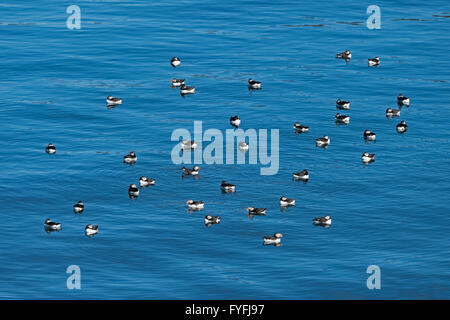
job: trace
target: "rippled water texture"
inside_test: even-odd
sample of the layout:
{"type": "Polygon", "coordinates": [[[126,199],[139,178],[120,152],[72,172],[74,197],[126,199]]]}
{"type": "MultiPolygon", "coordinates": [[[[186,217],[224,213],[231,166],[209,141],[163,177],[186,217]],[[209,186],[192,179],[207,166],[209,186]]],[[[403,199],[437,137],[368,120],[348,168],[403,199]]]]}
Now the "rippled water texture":
{"type": "Polygon", "coordinates": [[[210,299],[347,299],[450,298],[449,183],[449,26],[450,6],[448,1],[377,1],[381,11],[381,30],[368,30],[366,8],[374,3],[331,1],[317,3],[244,1],[179,1],[171,3],[151,1],[75,1],[81,7],[81,30],[67,30],[66,4],[55,1],[4,1],[0,6],[0,152],[0,201],[2,220],[0,227],[0,297],[8,299],[210,299]],[[260,165],[201,165],[200,179],[181,178],[181,165],[172,164],[170,154],[175,142],[169,141],[174,128],[193,129],[194,120],[203,120],[203,128],[229,129],[229,116],[239,114],[243,129],[280,129],[280,169],[277,175],[260,176],[260,165]],[[351,100],[351,110],[340,112],[352,116],[349,126],[337,126],[334,121],[336,98],[351,100]],[[143,190],[137,199],[128,199],[128,184],[137,183],[142,174],[156,179],[156,184],[143,190]],[[398,92],[411,97],[411,106],[402,108],[400,118],[386,119],[385,108],[395,106],[398,92]],[[66,289],[66,267],[77,264],[81,269],[81,290],[66,289]],[[367,290],[367,266],[378,265],[381,269],[381,290],[367,290]],[[196,86],[196,94],[182,98],[177,89],[169,88],[172,77],[186,78],[186,84],[196,86]],[[282,247],[262,246],[262,236],[283,232],[282,247]],[[47,234],[42,226],[46,217],[62,223],[62,231],[47,234]],[[187,199],[206,201],[204,211],[188,213],[185,203],[187,199]],[[312,218],[329,214],[334,221],[330,228],[312,226],[312,218]],[[283,195],[297,199],[296,206],[281,212],[278,199],[283,195]],[[308,169],[311,179],[305,184],[292,180],[292,172],[308,169]],[[105,98],[110,94],[124,98],[122,106],[106,109],[105,98]],[[248,218],[246,207],[267,207],[267,216],[248,218]],[[315,147],[314,138],[328,134],[332,142],[327,150],[315,147]],[[223,179],[238,186],[235,194],[222,194],[219,184],[223,179]],[[124,164],[121,157],[133,149],[139,157],[134,167],[124,164]],[[222,223],[206,228],[203,219],[206,214],[221,215],[222,223]],[[311,127],[309,133],[296,135],[291,130],[295,120],[311,127]],[[250,77],[264,82],[262,90],[248,91],[246,80],[250,77]],[[366,128],[377,133],[377,143],[365,144],[362,135],[366,128]],[[349,63],[335,59],[335,54],[349,48],[354,55],[349,63]],[[99,224],[99,233],[91,238],[83,234],[87,223],[99,224]],[[376,153],[376,161],[366,166],[360,162],[363,151],[376,153]],[[87,207],[80,216],[72,213],[72,204],[82,199],[87,207]],[[408,132],[397,135],[395,125],[401,120],[408,122],[408,132]],[[43,150],[50,141],[57,147],[56,155],[47,155],[43,150]],[[381,66],[368,68],[367,58],[381,57],[381,66]],[[169,62],[174,55],[183,61],[178,68],[172,68],[169,62]]]}

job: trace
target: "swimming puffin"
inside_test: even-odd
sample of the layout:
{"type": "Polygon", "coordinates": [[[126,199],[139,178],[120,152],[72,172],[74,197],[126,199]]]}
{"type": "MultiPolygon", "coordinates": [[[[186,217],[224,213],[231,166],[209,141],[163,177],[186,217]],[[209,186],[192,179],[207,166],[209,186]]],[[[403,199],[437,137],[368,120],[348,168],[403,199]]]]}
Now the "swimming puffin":
{"type": "Polygon", "coordinates": [[[234,116],[230,117],[230,124],[235,127],[238,128],[241,122],[241,121],[237,114],[236,116],[234,116]]]}
{"type": "Polygon", "coordinates": [[[352,55],[350,51],[351,50],[346,49],[345,51],[337,54],[336,57],[336,58],[340,59],[344,59],[347,60],[351,59],[352,55]]]}
{"type": "Polygon", "coordinates": [[[131,199],[132,198],[139,196],[139,190],[135,184],[130,184],[128,191],[128,193],[131,199]]]}
{"type": "Polygon", "coordinates": [[[239,142],[238,144],[238,148],[242,151],[247,151],[249,148],[248,144],[245,142],[239,142]]]}
{"type": "Polygon", "coordinates": [[[182,174],[185,175],[198,175],[199,173],[200,167],[198,166],[194,166],[193,169],[190,169],[186,168],[183,166],[182,170],[182,174]]]}
{"type": "Polygon", "coordinates": [[[386,111],[386,117],[389,118],[396,117],[400,116],[401,111],[402,110],[398,109],[387,108],[386,111]]]}
{"type": "Polygon", "coordinates": [[[73,205],[73,209],[75,213],[82,213],[84,210],[84,203],[81,201],[77,201],[79,202],[73,205]]]}
{"type": "Polygon", "coordinates": [[[406,122],[404,121],[402,121],[398,124],[397,124],[396,128],[398,133],[402,133],[406,132],[408,128],[406,122]]]}
{"type": "Polygon", "coordinates": [[[374,57],[376,58],[369,58],[368,61],[368,66],[378,66],[380,63],[380,58],[378,57],[374,57]]]}
{"type": "Polygon", "coordinates": [[[221,220],[221,217],[219,216],[206,215],[204,221],[206,226],[209,226],[213,224],[219,224],[221,220]]]}
{"type": "Polygon", "coordinates": [[[266,213],[266,208],[259,208],[249,207],[246,209],[248,212],[247,216],[260,215],[265,215],[266,213]]]}
{"type": "Polygon", "coordinates": [[[184,150],[195,149],[197,148],[197,143],[194,141],[182,140],[181,142],[181,146],[184,150]]]}
{"type": "Polygon", "coordinates": [[[362,162],[367,163],[373,162],[375,160],[374,157],[375,159],[375,154],[369,154],[368,152],[364,152],[362,155],[362,162]]]}
{"type": "Polygon", "coordinates": [[[251,78],[249,78],[248,81],[249,88],[254,89],[260,89],[261,87],[261,83],[260,81],[256,81],[251,78]]]}
{"type": "Polygon", "coordinates": [[[135,153],[136,152],[131,151],[131,152],[123,157],[123,161],[126,163],[133,163],[137,161],[137,157],[135,153]]]}
{"type": "Polygon", "coordinates": [[[51,154],[52,154],[56,153],[56,149],[54,145],[51,143],[49,143],[47,147],[45,149],[46,153],[51,154]]]}
{"type": "Polygon", "coordinates": [[[222,191],[227,192],[235,192],[235,190],[236,186],[232,184],[227,183],[224,181],[222,181],[221,186],[222,191]]]}
{"type": "Polygon", "coordinates": [[[305,170],[298,172],[293,173],[293,178],[295,179],[304,180],[308,180],[309,178],[309,174],[307,170],[305,168],[305,170]]]}
{"type": "Polygon", "coordinates": [[[50,219],[46,219],[44,223],[45,227],[52,230],[57,230],[61,229],[61,223],[51,221],[50,219]]]}
{"type": "Polygon", "coordinates": [[[337,99],[336,104],[336,108],[340,109],[349,110],[350,108],[350,101],[346,101],[339,99],[337,99]]]}
{"type": "Polygon", "coordinates": [[[98,233],[98,225],[96,225],[88,224],[87,226],[86,224],[85,231],[86,235],[91,236],[92,236],[98,233]]]}
{"type": "Polygon", "coordinates": [[[155,183],[155,179],[146,177],[147,176],[141,176],[139,180],[140,185],[141,187],[145,187],[150,185],[154,185],[155,183]]]}
{"type": "Polygon", "coordinates": [[[397,97],[397,101],[399,105],[403,105],[408,106],[410,105],[410,101],[409,97],[406,97],[401,94],[400,93],[397,97]]]}
{"type": "Polygon", "coordinates": [[[376,140],[376,136],[375,132],[371,132],[370,130],[365,130],[363,134],[364,139],[370,141],[374,141],[376,140]]]}
{"type": "Polygon", "coordinates": [[[304,125],[302,125],[298,122],[296,122],[293,127],[294,131],[297,133],[302,133],[307,132],[309,131],[309,127],[304,125]]]}
{"type": "Polygon", "coordinates": [[[264,239],[264,244],[266,245],[279,244],[283,235],[280,233],[275,233],[274,235],[268,236],[264,236],[263,241],[264,239]]]}
{"type": "Polygon", "coordinates": [[[342,123],[349,124],[350,120],[350,116],[344,115],[339,114],[341,113],[337,113],[335,116],[335,121],[339,123],[342,123]]]}
{"type": "Polygon", "coordinates": [[[284,196],[283,195],[280,199],[280,206],[295,206],[295,199],[291,199],[284,196]]]}
{"type": "Polygon", "coordinates": [[[171,60],[171,65],[174,67],[176,67],[180,65],[181,61],[178,57],[173,57],[171,60]]]}
{"type": "Polygon", "coordinates": [[[111,106],[115,105],[119,105],[122,104],[122,100],[121,98],[117,98],[110,95],[110,96],[107,97],[106,100],[107,105],[111,106]]]}
{"type": "Polygon", "coordinates": [[[317,138],[316,141],[316,145],[318,146],[327,147],[330,143],[330,139],[327,134],[326,136],[325,134],[325,136],[321,138],[317,138]]]}
{"type": "Polygon", "coordinates": [[[330,216],[328,215],[327,215],[323,217],[318,217],[313,219],[313,223],[316,225],[330,225],[332,221],[330,216]]]}
{"type": "Polygon", "coordinates": [[[196,210],[203,209],[204,207],[204,202],[200,200],[201,201],[194,201],[191,199],[190,199],[186,201],[186,203],[190,210],[191,209],[196,210]]]}
{"type": "Polygon", "coordinates": [[[196,93],[195,92],[195,87],[191,86],[187,86],[183,84],[182,86],[181,84],[180,91],[181,95],[192,94],[196,93]]]}
{"type": "Polygon", "coordinates": [[[179,87],[185,84],[185,79],[179,79],[175,78],[171,80],[172,86],[173,87],[179,87]]]}

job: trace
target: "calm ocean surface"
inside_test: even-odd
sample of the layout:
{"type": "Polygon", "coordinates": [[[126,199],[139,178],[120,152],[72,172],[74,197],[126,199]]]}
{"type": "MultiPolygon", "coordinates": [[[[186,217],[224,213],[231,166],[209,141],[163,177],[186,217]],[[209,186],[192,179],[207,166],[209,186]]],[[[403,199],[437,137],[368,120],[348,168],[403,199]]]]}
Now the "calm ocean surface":
{"type": "Polygon", "coordinates": [[[182,1],[158,3],[154,1],[6,1],[0,3],[0,159],[0,212],[0,298],[15,299],[407,299],[450,298],[449,138],[450,100],[449,46],[450,42],[450,5],[448,1],[376,1],[277,2],[245,1],[182,1]],[[280,129],[280,169],[277,175],[260,176],[260,165],[201,165],[200,179],[181,178],[180,166],[172,163],[170,154],[175,143],[169,140],[175,128],[193,129],[193,120],[203,120],[203,129],[214,128],[224,131],[229,128],[229,116],[239,114],[243,129],[280,129]],[[336,98],[351,100],[350,125],[336,126],[334,119],[336,98]],[[128,184],[137,183],[141,174],[157,179],[156,185],[143,190],[137,200],[128,199],[128,184]],[[66,29],[66,7],[72,3],[81,6],[81,30],[66,29]],[[402,109],[400,118],[386,119],[385,108],[395,106],[398,92],[411,97],[411,106],[402,109]],[[184,78],[198,89],[196,94],[182,98],[177,89],[170,88],[170,78],[184,78]],[[373,3],[381,7],[381,30],[368,30],[366,8],[373,3]],[[78,265],[81,269],[81,290],[67,290],[67,266],[78,265]],[[367,266],[378,265],[381,269],[381,290],[367,290],[367,266]],[[281,247],[262,246],[262,237],[279,231],[284,234],[281,247]],[[184,202],[188,199],[205,200],[205,210],[188,214],[184,202]],[[313,217],[330,214],[334,222],[329,229],[312,226],[313,217]],[[46,217],[62,223],[62,231],[47,234],[42,225],[46,217]],[[307,184],[292,181],[291,173],[308,168],[311,177],[307,184]],[[281,212],[278,201],[282,194],[297,199],[297,205],[281,212]],[[247,218],[246,207],[268,207],[266,217],[247,218]],[[124,98],[123,105],[107,110],[104,99],[110,94],[124,98]],[[315,147],[314,138],[329,134],[332,143],[327,150],[315,147]],[[236,194],[222,194],[219,187],[222,179],[237,185],[236,194]],[[203,221],[205,214],[221,215],[222,222],[207,229],[203,221]],[[121,157],[133,149],[139,157],[135,167],[124,164],[121,157]],[[311,127],[308,134],[295,135],[291,127],[296,120],[311,127]],[[365,144],[361,136],[365,128],[377,133],[377,143],[365,144]],[[247,88],[248,77],[263,81],[263,90],[250,92],[247,88]],[[335,54],[348,48],[354,53],[350,63],[335,59],[335,54]],[[87,223],[99,224],[99,233],[91,238],[83,234],[87,223]],[[82,199],[87,207],[82,215],[74,215],[71,205],[82,199]],[[362,152],[376,153],[376,161],[368,166],[361,163],[362,152]],[[410,128],[404,135],[396,134],[395,125],[404,119],[410,128]],[[367,58],[379,56],[382,62],[378,68],[367,68],[367,58]],[[43,150],[50,141],[55,144],[58,153],[49,157],[43,150]],[[169,63],[173,56],[181,57],[182,65],[175,69],[169,63]]]}

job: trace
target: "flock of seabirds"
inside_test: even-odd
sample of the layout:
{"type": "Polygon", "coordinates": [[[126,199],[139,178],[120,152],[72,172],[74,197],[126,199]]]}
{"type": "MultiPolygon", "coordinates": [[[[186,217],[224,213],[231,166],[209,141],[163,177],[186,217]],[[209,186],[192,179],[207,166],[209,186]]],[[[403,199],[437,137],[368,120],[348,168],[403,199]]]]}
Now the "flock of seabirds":
{"type": "MultiPolygon", "coordinates": [[[[397,102],[399,109],[386,108],[386,118],[399,117],[401,112],[401,106],[410,106],[410,99],[400,94],[397,97],[397,102]]],[[[171,80],[172,87],[179,87],[181,95],[195,94],[195,87],[185,85],[185,79],[179,79],[175,78],[171,80]]],[[[282,233],[276,233],[273,235],[263,236],[263,245],[270,245],[281,246],[282,233]]],[[[332,220],[329,215],[313,218],[313,224],[324,227],[330,227],[332,220]]],[[[204,208],[204,202],[190,199],[185,202],[190,211],[201,210],[204,208]]],[[[44,225],[47,232],[55,231],[61,229],[61,223],[46,219],[44,225]]],[[[182,176],[198,176],[201,167],[195,166],[191,169],[182,166],[182,176]]],[[[264,215],[266,214],[266,208],[247,207],[249,217],[264,215]]],[[[305,184],[309,178],[309,174],[307,170],[305,170],[293,173],[293,179],[303,181],[305,184]]],[[[205,215],[205,226],[209,226],[220,223],[222,217],[218,216],[205,215]]],[[[143,188],[155,184],[156,180],[142,175],[139,180],[140,187],[143,188]]],[[[326,148],[330,145],[330,138],[326,135],[316,139],[316,146],[326,148]]],[[[280,207],[285,208],[295,205],[295,199],[288,198],[285,196],[280,197],[280,207]]],[[[181,144],[183,151],[196,149],[197,145],[195,141],[181,140],[181,144]]],[[[122,99],[111,96],[106,97],[107,107],[113,107],[122,104],[122,99]]],[[[337,113],[335,117],[336,124],[349,124],[350,120],[350,116],[337,113]]],[[[137,154],[133,151],[123,157],[123,162],[133,165],[137,160],[137,154]]],[[[292,126],[296,134],[304,133],[309,131],[309,127],[297,122],[292,126]]],[[[87,224],[85,228],[85,235],[92,236],[98,233],[98,225],[87,224]]],[[[342,110],[350,110],[350,101],[345,101],[337,98],[336,104],[336,108],[342,110]]],[[[136,184],[130,184],[128,192],[130,198],[135,198],[139,196],[140,191],[136,184]]],[[[363,152],[361,159],[364,164],[368,164],[375,161],[375,154],[363,152]]],[[[236,191],[236,186],[232,184],[222,181],[221,188],[224,193],[236,191]]],[[[248,81],[248,86],[250,90],[256,90],[261,89],[261,82],[250,78],[248,81]]],[[[347,62],[353,57],[349,49],[336,55],[336,59],[343,59],[347,62]]],[[[367,141],[376,141],[376,133],[366,129],[363,133],[363,138],[367,141]]],[[[405,121],[402,121],[396,125],[397,132],[402,134],[406,132],[408,127],[405,121]]],[[[80,214],[85,210],[82,200],[72,206],[75,213],[80,214]]],[[[233,127],[238,128],[241,122],[240,118],[237,115],[230,117],[230,123],[233,127]]],[[[380,57],[368,59],[368,66],[378,66],[380,63],[380,57]]],[[[52,154],[56,153],[56,149],[54,145],[50,143],[45,149],[48,154],[52,154]]],[[[171,58],[171,65],[175,68],[181,64],[181,60],[177,57],[171,58]]],[[[248,151],[248,145],[244,142],[238,142],[238,148],[243,151],[248,151]]]]}

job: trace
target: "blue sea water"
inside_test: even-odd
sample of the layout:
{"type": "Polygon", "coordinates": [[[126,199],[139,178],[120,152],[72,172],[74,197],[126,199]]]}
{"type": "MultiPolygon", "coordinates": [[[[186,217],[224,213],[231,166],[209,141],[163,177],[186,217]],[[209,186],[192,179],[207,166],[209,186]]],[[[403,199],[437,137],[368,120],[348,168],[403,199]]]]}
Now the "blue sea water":
{"type": "Polygon", "coordinates": [[[0,298],[11,299],[450,299],[449,135],[450,99],[449,81],[450,7],[449,1],[331,1],[310,2],[288,1],[56,1],[6,1],[0,3],[0,155],[1,159],[0,298]],[[215,128],[224,131],[229,128],[229,116],[239,114],[243,129],[279,129],[279,173],[262,177],[259,165],[201,165],[200,179],[181,178],[181,165],[173,164],[170,155],[175,143],[170,140],[174,128],[193,129],[194,120],[202,120],[204,129],[215,128]],[[336,98],[351,100],[350,126],[337,126],[334,121],[336,98]],[[157,179],[156,185],[142,190],[138,199],[130,200],[126,192],[130,183],[137,183],[142,174],[157,179]],[[411,97],[411,107],[403,107],[400,118],[386,119],[385,108],[395,106],[398,92],[411,97]],[[184,78],[198,89],[195,95],[181,97],[177,89],[169,88],[172,77],[184,78]],[[66,8],[73,3],[81,8],[81,30],[68,30],[66,8]],[[366,8],[373,3],[381,8],[381,30],[368,30],[366,8]],[[381,272],[381,290],[369,290],[366,285],[368,265],[379,265],[381,272]],[[66,285],[68,265],[78,265],[81,270],[81,290],[69,290],[66,285]],[[262,237],[277,232],[283,232],[282,247],[262,246],[262,237]],[[206,202],[204,211],[188,213],[184,202],[189,198],[206,202]],[[62,223],[62,231],[47,234],[42,226],[46,217],[62,223]],[[245,209],[249,206],[267,207],[267,216],[248,219],[245,209]],[[329,214],[334,221],[330,228],[312,226],[312,218],[329,214]],[[293,181],[291,172],[308,169],[311,179],[305,184],[293,181]],[[281,212],[278,199],[283,195],[297,199],[297,205],[281,212]],[[106,95],[123,97],[123,105],[108,110],[105,105],[106,95]],[[327,133],[332,141],[328,149],[315,148],[314,139],[327,133]],[[235,194],[221,194],[219,186],[223,179],[238,186],[235,194]],[[206,214],[220,215],[223,222],[206,229],[203,219],[206,214]],[[311,127],[308,134],[295,135],[291,127],[296,120],[311,127]],[[124,164],[121,157],[133,149],[139,157],[134,167],[124,164]],[[249,92],[246,82],[249,77],[263,81],[263,90],[249,92]],[[377,133],[377,143],[365,144],[361,135],[366,128],[377,133]],[[349,48],[354,55],[349,63],[335,59],[335,54],[349,48]],[[87,223],[99,224],[99,233],[91,238],[83,234],[87,223]],[[80,216],[72,213],[72,204],[83,199],[87,209],[80,216]],[[376,153],[376,161],[367,166],[361,163],[362,152],[376,153]],[[402,119],[408,123],[408,132],[397,135],[395,125],[402,119]],[[43,151],[48,142],[55,143],[57,154],[49,156],[43,151]],[[368,68],[367,58],[380,56],[381,66],[368,68]],[[182,65],[173,69],[169,62],[173,56],[181,57],[182,65]]]}

